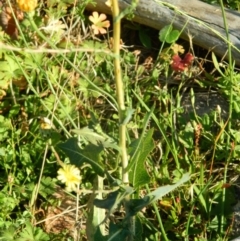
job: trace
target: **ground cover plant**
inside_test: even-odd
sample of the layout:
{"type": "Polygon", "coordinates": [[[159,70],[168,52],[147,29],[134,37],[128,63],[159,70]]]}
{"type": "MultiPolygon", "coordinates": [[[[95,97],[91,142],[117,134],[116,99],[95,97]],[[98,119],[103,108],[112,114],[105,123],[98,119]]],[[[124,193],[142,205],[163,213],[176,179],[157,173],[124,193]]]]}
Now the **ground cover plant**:
{"type": "MultiPolygon", "coordinates": [[[[105,1],[112,12],[113,18],[100,12],[90,12],[85,9],[88,4],[94,4],[93,0],[74,1],[70,0],[58,1],[51,0],[41,1],[7,1],[1,2],[0,63],[0,240],[8,241],[43,240],[140,240],[228,240],[237,235],[232,207],[237,203],[240,147],[239,122],[239,71],[231,57],[231,47],[229,43],[229,63],[219,59],[212,53],[201,56],[196,55],[198,48],[189,41],[179,39],[180,33],[170,24],[158,31],[130,22],[137,2],[133,1],[130,8],[120,13],[117,0],[105,1]],[[224,102],[201,114],[197,108],[199,89],[207,94],[218,93],[224,102]],[[186,113],[184,103],[188,100],[190,114],[186,113]]],[[[220,1],[224,21],[224,6],[238,10],[239,1],[220,1]]],[[[226,42],[228,31],[226,22],[226,42]]]]}

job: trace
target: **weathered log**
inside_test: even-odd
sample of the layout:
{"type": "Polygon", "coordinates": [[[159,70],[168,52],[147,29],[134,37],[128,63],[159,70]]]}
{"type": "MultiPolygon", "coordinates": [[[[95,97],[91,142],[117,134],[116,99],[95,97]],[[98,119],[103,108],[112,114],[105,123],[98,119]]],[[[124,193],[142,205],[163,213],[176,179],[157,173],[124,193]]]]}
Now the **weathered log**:
{"type": "MultiPolygon", "coordinates": [[[[189,34],[194,37],[192,38],[193,43],[207,49],[213,50],[217,55],[221,57],[225,55],[227,51],[226,35],[221,10],[219,6],[211,5],[202,2],[198,0],[193,0],[189,1],[183,0],[167,0],[163,1],[153,0],[139,0],[137,8],[135,12],[135,16],[133,20],[137,22],[160,30],[163,27],[171,23],[173,23],[174,28],[180,30],[186,25],[182,33],[181,37],[185,39],[189,39],[189,34]]],[[[226,9],[226,14],[230,36],[230,40],[232,44],[232,55],[237,65],[240,65],[240,13],[236,11],[226,9]]],[[[91,5],[87,6],[89,10],[95,10],[111,14],[111,9],[105,4],[106,0],[96,0],[96,6],[91,5]]],[[[122,10],[129,6],[131,4],[131,0],[119,0],[119,5],[122,10]]]]}

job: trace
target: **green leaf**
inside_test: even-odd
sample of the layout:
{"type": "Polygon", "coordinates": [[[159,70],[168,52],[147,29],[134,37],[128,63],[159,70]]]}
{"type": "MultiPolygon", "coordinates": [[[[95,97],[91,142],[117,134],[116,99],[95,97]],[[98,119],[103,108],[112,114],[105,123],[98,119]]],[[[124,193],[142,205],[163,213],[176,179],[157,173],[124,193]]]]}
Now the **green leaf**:
{"type": "Polygon", "coordinates": [[[37,71],[42,64],[42,63],[47,61],[47,60],[42,58],[45,56],[41,53],[39,53],[33,56],[32,53],[22,53],[24,56],[24,67],[25,65],[28,70],[35,70],[37,71]]]}
{"type": "Polygon", "coordinates": [[[165,42],[168,35],[169,35],[173,28],[172,25],[168,25],[164,27],[160,30],[159,34],[159,38],[161,42],[165,42]]]}
{"type": "Polygon", "coordinates": [[[37,229],[35,226],[35,234],[34,232],[35,239],[33,240],[42,241],[46,241],[50,240],[49,236],[45,233],[44,234],[43,230],[37,227],[37,229]]]}
{"type": "Polygon", "coordinates": [[[106,199],[97,199],[97,197],[94,201],[94,205],[100,208],[103,208],[109,210],[109,212],[111,212],[118,207],[126,196],[131,194],[135,191],[134,190],[132,187],[126,186],[127,187],[122,187],[117,190],[110,193],[108,195],[106,199]]]}
{"type": "MultiPolygon", "coordinates": [[[[115,209],[119,207],[123,201],[125,197],[131,195],[134,191],[134,189],[128,186],[124,186],[126,187],[121,187],[117,190],[109,194],[105,200],[96,198],[93,203],[96,207],[103,209],[107,209],[108,211],[107,217],[103,220],[101,220],[103,224],[105,220],[113,213],[115,209]]],[[[127,231],[128,233],[128,228],[122,229],[122,227],[118,226],[112,226],[111,228],[111,221],[110,223],[109,232],[109,236],[110,238],[106,240],[124,240],[125,240],[126,234],[127,231]]],[[[99,227],[96,231],[95,235],[94,236],[94,240],[104,240],[106,239],[103,238],[108,236],[103,236],[103,232],[99,227]]]]}
{"type": "Polygon", "coordinates": [[[16,226],[15,228],[12,224],[7,230],[5,230],[2,232],[0,234],[3,239],[3,241],[14,241],[16,240],[15,236],[16,230],[17,232],[16,226]]]}
{"type": "Polygon", "coordinates": [[[137,199],[132,199],[130,200],[128,206],[129,204],[129,210],[128,215],[130,216],[134,216],[142,209],[150,204],[152,200],[152,198],[148,196],[143,197],[145,198],[137,199]]]}
{"type": "Polygon", "coordinates": [[[179,37],[179,31],[177,30],[173,30],[168,36],[167,34],[166,41],[166,42],[170,44],[176,42],[179,37]]]}
{"type": "Polygon", "coordinates": [[[15,198],[11,195],[7,193],[5,192],[7,191],[2,190],[0,193],[0,210],[1,210],[0,214],[0,218],[4,217],[5,218],[18,206],[19,202],[19,200],[15,198]]]}
{"type": "Polygon", "coordinates": [[[80,149],[77,138],[69,138],[65,143],[61,143],[57,146],[62,150],[63,150],[65,154],[69,157],[71,164],[73,164],[79,167],[81,167],[82,166],[84,162],[90,164],[95,172],[99,175],[103,177],[104,175],[104,169],[101,164],[100,162],[101,152],[103,151],[103,147],[96,146],[91,144],[87,145],[84,149],[80,149]]]}
{"type": "Polygon", "coordinates": [[[9,79],[5,72],[2,72],[1,70],[0,75],[0,83],[1,89],[6,89],[4,90],[8,89],[8,88],[10,81],[10,77],[9,79]]]}
{"type": "Polygon", "coordinates": [[[133,109],[127,108],[127,110],[125,112],[125,117],[122,124],[126,125],[126,124],[130,123],[129,122],[132,118],[132,116],[135,110],[133,109]]]}
{"type": "Polygon", "coordinates": [[[134,187],[148,183],[150,180],[150,178],[147,173],[144,166],[144,163],[148,155],[152,150],[154,146],[152,138],[151,139],[153,130],[148,131],[147,135],[146,133],[146,129],[149,123],[150,119],[155,107],[153,106],[149,112],[145,116],[143,123],[143,128],[142,133],[139,139],[134,141],[130,146],[130,157],[131,155],[130,163],[128,166],[127,171],[129,171],[129,178],[132,183],[134,187]]]}
{"type": "Polygon", "coordinates": [[[130,232],[128,228],[126,227],[123,228],[121,224],[122,223],[116,223],[116,224],[112,222],[110,222],[109,229],[109,239],[107,240],[115,241],[119,241],[128,240],[126,239],[129,235],[129,231],[130,232]]]}
{"type": "Polygon", "coordinates": [[[181,185],[189,180],[190,180],[190,176],[189,173],[185,173],[180,180],[176,183],[172,185],[168,185],[161,187],[158,188],[152,192],[147,195],[149,197],[153,197],[151,201],[152,202],[162,198],[162,197],[175,189],[181,185]]]}
{"type": "Polygon", "coordinates": [[[0,133],[4,133],[13,128],[11,123],[11,119],[8,119],[1,115],[0,116],[0,133]]]}
{"type": "Polygon", "coordinates": [[[109,194],[106,199],[100,199],[96,198],[94,201],[94,205],[99,208],[110,210],[114,208],[116,208],[119,203],[118,200],[117,202],[120,193],[118,189],[117,191],[116,191],[109,193],[109,194]]]}
{"type": "Polygon", "coordinates": [[[155,201],[162,198],[165,195],[169,193],[181,185],[186,182],[190,179],[190,177],[189,173],[187,173],[182,176],[182,177],[178,182],[172,185],[168,185],[160,187],[155,190],[147,195],[142,199],[136,199],[130,200],[130,204],[131,210],[130,215],[134,215],[143,208],[155,201]]]}
{"type": "Polygon", "coordinates": [[[103,235],[101,232],[100,227],[98,226],[96,231],[94,235],[94,241],[107,241],[108,239],[108,235],[104,236],[103,235]]]}
{"type": "Polygon", "coordinates": [[[37,227],[31,226],[33,225],[29,222],[26,222],[26,226],[20,234],[20,237],[15,240],[18,241],[46,241],[50,240],[49,236],[45,233],[44,234],[43,230],[37,227]]]}
{"type": "Polygon", "coordinates": [[[193,139],[194,135],[194,129],[191,123],[189,121],[186,125],[184,130],[182,131],[180,131],[179,136],[179,142],[186,148],[191,148],[193,147],[194,137],[193,139]]]}
{"type": "MultiPolygon", "coordinates": [[[[133,220],[134,226],[133,224],[134,228],[134,241],[142,241],[143,233],[143,226],[141,221],[139,217],[138,216],[137,214],[133,220]]],[[[144,225],[146,225],[145,222],[144,225]]]]}
{"type": "Polygon", "coordinates": [[[41,180],[41,184],[40,187],[39,192],[43,197],[47,199],[48,196],[52,194],[56,191],[55,183],[53,179],[52,178],[43,176],[41,180]]]}
{"type": "Polygon", "coordinates": [[[95,130],[89,128],[89,127],[85,127],[81,129],[75,129],[71,131],[74,133],[75,133],[81,137],[85,138],[86,140],[96,146],[101,146],[105,148],[112,148],[117,150],[121,150],[120,149],[116,142],[110,137],[103,133],[99,133],[95,130]]]}
{"type": "Polygon", "coordinates": [[[129,168],[129,177],[131,184],[135,187],[146,184],[150,181],[150,178],[146,170],[145,166],[145,162],[150,152],[152,151],[154,147],[154,143],[152,139],[153,129],[150,129],[144,137],[137,140],[131,143],[130,148],[132,151],[130,154],[131,158],[129,168]]]}
{"type": "Polygon", "coordinates": [[[197,196],[200,203],[204,209],[205,213],[208,214],[209,212],[209,200],[204,197],[204,195],[203,195],[205,190],[204,189],[208,189],[204,187],[203,189],[203,190],[198,188],[197,185],[193,185],[194,190],[197,196]]]}
{"type": "Polygon", "coordinates": [[[236,113],[240,113],[239,103],[238,103],[235,101],[233,101],[233,107],[236,112],[236,113]]]}
{"type": "Polygon", "coordinates": [[[215,54],[214,53],[213,51],[212,54],[212,58],[214,66],[223,77],[225,77],[225,76],[221,70],[217,59],[215,54]]]}
{"type": "Polygon", "coordinates": [[[152,47],[150,35],[148,33],[145,29],[141,29],[140,27],[139,32],[139,36],[140,40],[144,47],[149,48],[151,48],[152,47]]]}
{"type": "Polygon", "coordinates": [[[19,114],[19,113],[21,109],[21,105],[17,104],[15,105],[13,105],[9,113],[9,118],[11,118],[19,114]]]}
{"type": "Polygon", "coordinates": [[[178,30],[173,30],[173,29],[172,25],[168,25],[166,26],[160,30],[159,34],[159,38],[161,42],[166,42],[170,44],[174,42],[179,38],[179,34],[180,34],[178,30]]]}
{"type": "Polygon", "coordinates": [[[18,69],[19,69],[19,67],[15,59],[13,59],[13,57],[9,55],[6,55],[5,57],[6,63],[8,67],[5,71],[10,73],[14,74],[14,71],[18,69]]]}

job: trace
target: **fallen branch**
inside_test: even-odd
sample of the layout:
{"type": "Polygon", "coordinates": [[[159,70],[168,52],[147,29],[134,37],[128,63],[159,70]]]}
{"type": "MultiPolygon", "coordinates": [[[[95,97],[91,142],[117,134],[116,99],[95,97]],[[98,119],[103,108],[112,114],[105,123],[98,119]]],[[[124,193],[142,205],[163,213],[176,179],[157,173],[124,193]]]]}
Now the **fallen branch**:
{"type": "MultiPolygon", "coordinates": [[[[175,29],[182,30],[183,26],[188,23],[182,33],[181,37],[188,40],[191,35],[193,43],[207,49],[212,49],[219,57],[227,57],[226,53],[227,51],[227,44],[226,35],[223,23],[222,15],[220,7],[214,5],[210,5],[197,0],[186,1],[182,0],[167,0],[163,1],[153,0],[139,0],[138,6],[135,12],[135,16],[133,20],[137,22],[159,30],[172,22],[175,29]]],[[[230,38],[232,45],[232,56],[237,65],[240,65],[240,13],[232,10],[226,10],[226,15],[229,28],[230,38]]],[[[95,10],[111,14],[110,8],[105,4],[106,0],[96,0],[96,6],[88,5],[88,10],[95,10]]],[[[119,0],[119,5],[122,10],[130,6],[132,0],[119,0]]]]}

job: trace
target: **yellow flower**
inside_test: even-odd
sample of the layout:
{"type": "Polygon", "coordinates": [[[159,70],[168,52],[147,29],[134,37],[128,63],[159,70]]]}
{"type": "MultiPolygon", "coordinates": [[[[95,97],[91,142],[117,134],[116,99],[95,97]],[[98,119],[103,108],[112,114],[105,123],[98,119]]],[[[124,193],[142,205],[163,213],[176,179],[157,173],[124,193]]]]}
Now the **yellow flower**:
{"type": "Polygon", "coordinates": [[[183,54],[185,51],[185,50],[182,45],[175,44],[171,46],[172,51],[173,49],[174,54],[178,54],[179,53],[183,54]]]}
{"type": "Polygon", "coordinates": [[[69,165],[65,164],[67,165],[63,165],[63,167],[58,170],[58,174],[57,179],[59,180],[66,185],[66,190],[70,192],[72,191],[76,191],[79,184],[81,180],[80,174],[80,170],[76,167],[73,165],[69,165]]]}
{"type": "Polygon", "coordinates": [[[93,11],[92,16],[89,16],[89,20],[93,23],[91,27],[92,27],[93,30],[95,35],[99,34],[99,33],[103,34],[107,33],[106,29],[104,29],[110,27],[110,22],[108,20],[104,21],[107,17],[105,14],[100,14],[100,16],[98,12],[94,12],[93,11]]]}
{"type": "Polygon", "coordinates": [[[16,0],[18,5],[19,9],[25,12],[29,12],[34,10],[37,6],[37,0],[16,0]]]}

